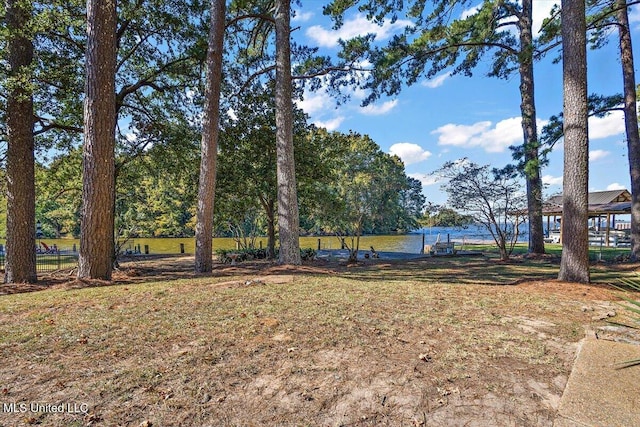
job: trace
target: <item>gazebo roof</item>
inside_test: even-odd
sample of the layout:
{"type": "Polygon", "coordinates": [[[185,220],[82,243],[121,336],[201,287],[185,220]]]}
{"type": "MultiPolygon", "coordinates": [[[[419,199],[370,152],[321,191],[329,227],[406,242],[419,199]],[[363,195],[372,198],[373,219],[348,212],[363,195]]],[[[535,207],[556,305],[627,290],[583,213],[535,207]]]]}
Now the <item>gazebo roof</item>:
{"type": "MultiPolygon", "coordinates": [[[[589,215],[593,216],[605,214],[629,214],[631,211],[631,193],[625,189],[613,190],[608,191],[592,192],[588,194],[588,207],[589,215]]],[[[543,202],[543,215],[562,215],[562,195],[555,195],[543,202]]]]}

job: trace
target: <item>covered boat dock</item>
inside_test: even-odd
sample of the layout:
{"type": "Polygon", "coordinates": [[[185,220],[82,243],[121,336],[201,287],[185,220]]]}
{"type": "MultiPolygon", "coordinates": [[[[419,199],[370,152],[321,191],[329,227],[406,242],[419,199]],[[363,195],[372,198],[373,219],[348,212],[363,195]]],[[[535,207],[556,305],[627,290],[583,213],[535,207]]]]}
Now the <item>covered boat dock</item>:
{"type": "MultiPolygon", "coordinates": [[[[631,193],[625,189],[608,191],[592,192],[588,194],[588,212],[590,224],[590,244],[594,243],[599,245],[610,246],[626,245],[629,241],[629,223],[616,223],[616,215],[631,215],[631,193]]],[[[543,215],[546,219],[546,228],[549,234],[547,241],[561,243],[563,237],[559,225],[562,215],[562,195],[555,195],[543,202],[543,215]],[[559,237],[556,242],[551,236],[555,230],[559,237]]]]}

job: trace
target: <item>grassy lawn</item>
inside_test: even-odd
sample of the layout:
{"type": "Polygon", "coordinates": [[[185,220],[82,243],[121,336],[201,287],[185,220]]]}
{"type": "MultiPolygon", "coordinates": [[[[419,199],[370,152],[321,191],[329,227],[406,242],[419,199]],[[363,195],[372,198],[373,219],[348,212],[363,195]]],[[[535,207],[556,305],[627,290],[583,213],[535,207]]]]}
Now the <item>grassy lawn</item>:
{"type": "MultiPolygon", "coordinates": [[[[459,257],[398,262],[374,261],[354,267],[314,263],[293,270],[259,263],[236,267],[219,266],[211,277],[189,274],[192,258],[185,261],[184,275],[165,274],[163,261],[129,263],[114,286],[91,286],[75,281],[38,292],[0,296],[0,426],[39,424],[51,426],[140,426],[403,425],[552,425],[557,404],[569,374],[577,343],[584,335],[584,329],[600,323],[593,316],[610,309],[611,292],[602,284],[587,286],[554,282],[558,265],[533,259],[501,264],[492,259],[459,257]],[[43,405],[39,411],[7,411],[36,402],[43,405]],[[52,405],[66,404],[62,413],[52,412],[52,405]]],[[[594,267],[594,280],[603,281],[633,272],[631,267],[613,268],[599,265],[594,267]]]]}
{"type": "MultiPolygon", "coordinates": [[[[591,246],[589,248],[589,257],[591,261],[596,261],[613,262],[629,255],[630,253],[630,248],[625,248],[591,246]]],[[[499,252],[494,244],[468,244],[464,246],[466,250],[480,251],[486,254],[494,254],[499,257],[499,252]]],[[[547,254],[552,256],[561,257],[562,251],[562,244],[545,243],[545,250],[547,254]]],[[[522,255],[527,253],[528,249],[527,244],[517,244],[514,249],[513,254],[516,255],[522,255]]]]}

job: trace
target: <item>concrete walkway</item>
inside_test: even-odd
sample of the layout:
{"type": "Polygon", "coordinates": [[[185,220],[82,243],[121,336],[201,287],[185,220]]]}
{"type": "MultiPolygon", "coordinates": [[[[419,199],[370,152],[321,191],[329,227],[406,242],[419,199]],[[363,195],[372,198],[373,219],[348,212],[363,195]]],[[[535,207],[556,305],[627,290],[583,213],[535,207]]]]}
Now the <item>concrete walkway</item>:
{"type": "MultiPolygon", "coordinates": [[[[403,252],[393,252],[381,251],[377,253],[380,259],[392,260],[411,259],[416,259],[429,257],[429,255],[403,252]]],[[[317,251],[317,258],[322,259],[337,259],[346,260],[349,256],[349,251],[345,249],[343,250],[321,250],[317,251]]],[[[358,259],[361,260],[365,259],[365,254],[371,254],[370,250],[365,250],[361,249],[358,253],[358,259]]]]}
{"type": "Polygon", "coordinates": [[[554,427],[629,427],[640,426],[640,365],[619,369],[621,362],[640,358],[640,346],[600,339],[590,336],[582,341],[571,373],[560,403],[554,427]]]}
{"type": "MultiPolygon", "coordinates": [[[[377,252],[379,259],[386,260],[407,260],[427,258],[433,257],[429,254],[382,251],[377,252]]],[[[320,259],[335,259],[346,260],[349,256],[349,251],[345,249],[341,250],[318,250],[316,256],[320,259]]],[[[457,250],[457,256],[481,256],[482,252],[472,251],[457,250]]],[[[371,255],[371,252],[368,250],[361,249],[358,254],[358,259],[361,260],[366,259],[365,254],[371,255]]],[[[456,255],[442,255],[452,257],[456,255]]]]}

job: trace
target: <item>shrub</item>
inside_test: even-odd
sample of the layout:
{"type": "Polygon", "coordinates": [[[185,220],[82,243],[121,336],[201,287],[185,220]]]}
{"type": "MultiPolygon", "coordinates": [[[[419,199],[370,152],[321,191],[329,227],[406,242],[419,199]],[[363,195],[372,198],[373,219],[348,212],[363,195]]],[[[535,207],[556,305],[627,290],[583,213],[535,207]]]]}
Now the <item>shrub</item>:
{"type": "MultiPolygon", "coordinates": [[[[234,250],[230,249],[219,249],[215,250],[215,255],[219,262],[226,264],[233,262],[230,256],[232,254],[237,254],[236,262],[249,261],[259,259],[267,259],[267,249],[249,248],[247,249],[234,250]]],[[[313,260],[316,256],[316,251],[310,248],[301,249],[301,260],[313,260]]],[[[278,253],[278,249],[276,249],[275,256],[277,259],[278,253]]]]}
{"type": "MultiPolygon", "coordinates": [[[[621,286],[614,285],[614,287],[622,292],[618,296],[627,303],[619,303],[626,311],[630,322],[627,323],[615,322],[610,321],[610,323],[635,329],[640,329],[640,301],[631,298],[627,296],[629,290],[636,292],[640,292],[640,276],[629,279],[620,279],[621,286]]],[[[622,362],[620,367],[628,367],[640,365],[640,358],[622,362]]]]}

